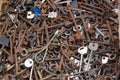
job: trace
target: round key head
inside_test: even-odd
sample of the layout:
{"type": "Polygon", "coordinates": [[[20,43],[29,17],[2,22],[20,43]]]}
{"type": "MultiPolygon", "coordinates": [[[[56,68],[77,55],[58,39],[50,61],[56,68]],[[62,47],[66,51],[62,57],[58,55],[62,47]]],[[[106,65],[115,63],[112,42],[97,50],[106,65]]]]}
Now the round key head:
{"type": "Polygon", "coordinates": [[[88,50],[88,47],[87,46],[83,46],[79,48],[78,49],[78,53],[82,54],[86,54],[88,50]]]}
{"type": "Polygon", "coordinates": [[[110,35],[107,35],[103,37],[103,41],[108,42],[111,40],[110,35]]]}
{"type": "MultiPolygon", "coordinates": [[[[82,26],[81,25],[77,25],[79,31],[81,31],[82,30],[82,26]]],[[[78,30],[74,27],[73,26],[73,31],[76,32],[78,30]]]]}
{"type": "Polygon", "coordinates": [[[29,59],[26,59],[24,63],[25,67],[29,68],[32,67],[34,62],[33,59],[27,58],[29,59]]]}
{"type": "Polygon", "coordinates": [[[117,55],[116,54],[106,53],[106,55],[110,60],[114,60],[115,59],[117,55]]]}
{"type": "Polygon", "coordinates": [[[27,19],[33,19],[35,15],[31,12],[33,11],[28,11],[27,14],[27,19]]]}
{"type": "Polygon", "coordinates": [[[89,43],[89,49],[93,51],[96,51],[98,48],[98,44],[96,43],[89,43]]]}

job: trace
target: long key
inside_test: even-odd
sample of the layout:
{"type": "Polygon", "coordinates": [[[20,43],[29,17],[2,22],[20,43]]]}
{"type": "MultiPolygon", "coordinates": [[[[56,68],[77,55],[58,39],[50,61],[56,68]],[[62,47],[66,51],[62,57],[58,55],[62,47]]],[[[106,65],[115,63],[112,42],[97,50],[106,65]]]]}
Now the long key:
{"type": "Polygon", "coordinates": [[[13,37],[15,33],[15,29],[13,28],[12,28],[8,30],[7,35],[9,36],[10,40],[10,56],[8,58],[11,63],[15,62],[14,61],[13,48],[13,37]]]}
{"type": "Polygon", "coordinates": [[[53,36],[48,43],[42,50],[38,51],[35,55],[35,61],[39,63],[45,62],[43,61],[45,60],[47,53],[48,47],[51,42],[52,40],[53,42],[53,40],[59,32],[59,30],[57,30],[54,34],[53,36]],[[40,53],[41,55],[41,51],[42,53],[45,49],[46,50],[43,58],[42,61],[38,62],[36,58],[40,53]]]}
{"type": "Polygon", "coordinates": [[[30,68],[31,68],[29,79],[30,80],[32,80],[32,76],[34,68],[34,63],[33,59],[29,58],[27,59],[26,59],[24,63],[25,67],[30,68]]]}
{"type": "Polygon", "coordinates": [[[82,64],[83,55],[87,53],[88,48],[85,46],[81,46],[83,47],[78,48],[78,53],[82,54],[81,55],[81,59],[79,64],[80,68],[79,66],[79,72],[81,72],[81,68],[82,64]]]}
{"type": "Polygon", "coordinates": [[[21,51],[18,49],[21,49],[21,45],[25,35],[27,30],[27,28],[25,28],[23,33],[21,32],[19,32],[23,34],[18,36],[22,37],[21,38],[19,42],[16,50],[17,50],[17,52],[21,51]]]}
{"type": "Polygon", "coordinates": [[[71,16],[71,17],[73,20],[75,27],[77,31],[76,36],[77,39],[81,39],[81,35],[77,25],[77,23],[73,14],[71,10],[69,10],[69,12],[71,16]]]}
{"type": "Polygon", "coordinates": [[[98,48],[98,44],[96,43],[89,43],[89,46],[88,46],[91,51],[89,57],[87,65],[87,69],[85,70],[90,70],[88,69],[89,67],[89,66],[92,56],[94,50],[95,52],[98,48]]]}

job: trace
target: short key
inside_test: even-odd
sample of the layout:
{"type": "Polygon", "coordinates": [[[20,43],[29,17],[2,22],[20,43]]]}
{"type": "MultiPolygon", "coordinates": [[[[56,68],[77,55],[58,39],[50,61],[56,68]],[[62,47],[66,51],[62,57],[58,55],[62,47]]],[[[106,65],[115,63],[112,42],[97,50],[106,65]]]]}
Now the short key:
{"type": "Polygon", "coordinates": [[[99,35],[102,35],[103,37],[103,41],[107,42],[110,41],[110,36],[109,35],[105,35],[98,27],[97,29],[97,25],[95,28],[97,32],[94,34],[96,34],[95,38],[98,38],[99,35]]]}
{"type": "Polygon", "coordinates": [[[96,37],[95,35],[96,40],[100,34],[101,35],[104,37],[105,36],[99,28],[96,27],[99,25],[96,25],[95,28],[96,32],[95,33],[96,37]]]}
{"type": "Polygon", "coordinates": [[[89,43],[89,46],[88,46],[91,51],[89,57],[87,65],[87,69],[85,70],[90,70],[88,69],[89,65],[90,62],[92,57],[93,51],[96,51],[98,48],[98,44],[96,43],[89,43]]]}
{"type": "Polygon", "coordinates": [[[97,32],[103,36],[105,36],[100,29],[97,28],[97,25],[95,28],[97,32]]]}

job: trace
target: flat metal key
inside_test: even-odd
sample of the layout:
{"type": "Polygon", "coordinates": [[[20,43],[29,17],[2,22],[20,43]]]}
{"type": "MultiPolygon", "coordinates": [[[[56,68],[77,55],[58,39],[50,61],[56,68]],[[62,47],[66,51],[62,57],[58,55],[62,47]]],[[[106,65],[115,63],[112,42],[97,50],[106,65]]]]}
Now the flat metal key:
{"type": "Polygon", "coordinates": [[[88,49],[88,47],[87,46],[83,46],[79,48],[78,49],[78,53],[82,54],[81,55],[81,59],[79,64],[80,68],[79,66],[79,72],[81,72],[81,68],[82,64],[83,55],[87,53],[88,49]]]}
{"type": "Polygon", "coordinates": [[[86,68],[87,72],[89,70],[89,66],[92,56],[94,50],[95,52],[98,48],[98,44],[96,43],[89,43],[88,49],[89,48],[91,50],[88,61],[87,66],[87,70],[86,68]]]}

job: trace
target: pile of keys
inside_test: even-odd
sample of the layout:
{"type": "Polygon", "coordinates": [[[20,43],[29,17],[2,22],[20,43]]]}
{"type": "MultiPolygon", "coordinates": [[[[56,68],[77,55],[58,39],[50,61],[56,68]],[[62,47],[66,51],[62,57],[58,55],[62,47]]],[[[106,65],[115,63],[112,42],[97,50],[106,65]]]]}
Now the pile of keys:
{"type": "Polygon", "coordinates": [[[0,26],[0,80],[120,80],[120,57],[118,37],[118,0],[9,0],[8,3],[4,3],[2,6],[2,10],[3,12],[0,16],[0,23],[2,23],[0,26]]]}

